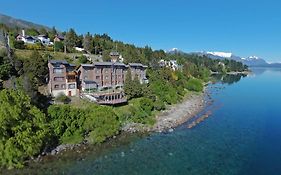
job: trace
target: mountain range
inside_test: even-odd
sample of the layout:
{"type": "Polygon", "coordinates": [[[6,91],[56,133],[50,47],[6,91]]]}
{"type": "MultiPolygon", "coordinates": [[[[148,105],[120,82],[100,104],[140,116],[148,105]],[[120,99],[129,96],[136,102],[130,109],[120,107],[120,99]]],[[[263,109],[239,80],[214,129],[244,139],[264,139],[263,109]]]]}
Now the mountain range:
{"type": "Polygon", "coordinates": [[[49,31],[50,30],[52,30],[49,27],[31,22],[19,19],[14,18],[3,14],[0,14],[0,24],[4,24],[9,27],[12,28],[17,27],[21,29],[34,28],[38,30],[42,28],[43,28],[49,31]]]}
{"type": "MultiPolygon", "coordinates": [[[[186,54],[193,54],[201,56],[205,56],[212,59],[221,59],[219,60],[225,59],[229,59],[241,62],[246,65],[250,67],[281,67],[281,63],[269,63],[267,62],[263,59],[256,56],[250,56],[245,58],[243,57],[237,56],[232,53],[228,52],[210,52],[203,51],[201,52],[197,52],[185,53],[186,54]]],[[[178,53],[182,54],[184,52],[176,48],[170,49],[172,50],[167,51],[167,53],[172,54],[178,53]]]]}

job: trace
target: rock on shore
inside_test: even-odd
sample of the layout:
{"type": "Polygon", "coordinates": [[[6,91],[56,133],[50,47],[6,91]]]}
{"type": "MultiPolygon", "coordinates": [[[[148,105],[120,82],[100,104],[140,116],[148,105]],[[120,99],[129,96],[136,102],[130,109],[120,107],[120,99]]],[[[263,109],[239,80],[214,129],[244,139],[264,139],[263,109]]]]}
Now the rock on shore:
{"type": "Polygon", "coordinates": [[[63,151],[71,149],[69,150],[71,150],[77,147],[79,147],[82,145],[80,144],[62,144],[58,146],[50,152],[51,155],[55,155],[63,151]]]}
{"type": "Polygon", "coordinates": [[[205,105],[204,97],[204,93],[200,94],[193,94],[185,98],[181,103],[171,106],[166,110],[162,112],[157,116],[156,117],[156,123],[152,126],[151,127],[141,124],[133,123],[129,123],[125,125],[122,129],[123,131],[132,133],[137,132],[151,132],[149,131],[160,132],[167,131],[172,132],[175,127],[184,123],[193,117],[198,113],[203,110],[203,109],[205,105]]]}
{"type": "Polygon", "coordinates": [[[156,117],[156,124],[152,127],[151,131],[161,132],[165,130],[173,131],[170,129],[173,128],[184,123],[193,117],[198,113],[203,110],[205,102],[204,101],[204,94],[200,94],[198,95],[192,95],[188,97],[181,103],[177,104],[173,106],[156,117]]]}

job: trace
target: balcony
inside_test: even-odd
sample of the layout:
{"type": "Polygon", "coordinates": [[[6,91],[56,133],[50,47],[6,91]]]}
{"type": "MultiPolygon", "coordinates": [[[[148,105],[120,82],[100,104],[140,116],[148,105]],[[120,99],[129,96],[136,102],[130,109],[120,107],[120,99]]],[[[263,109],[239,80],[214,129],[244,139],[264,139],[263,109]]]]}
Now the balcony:
{"type": "Polygon", "coordinates": [[[67,76],[66,82],[69,83],[76,82],[76,78],[72,79],[74,78],[68,78],[67,76]]]}
{"type": "Polygon", "coordinates": [[[68,72],[66,75],[66,79],[67,83],[74,82],[76,82],[76,73],[74,72],[68,72]]]}
{"type": "Polygon", "coordinates": [[[76,72],[67,72],[66,75],[69,76],[76,76],[76,72]]]}

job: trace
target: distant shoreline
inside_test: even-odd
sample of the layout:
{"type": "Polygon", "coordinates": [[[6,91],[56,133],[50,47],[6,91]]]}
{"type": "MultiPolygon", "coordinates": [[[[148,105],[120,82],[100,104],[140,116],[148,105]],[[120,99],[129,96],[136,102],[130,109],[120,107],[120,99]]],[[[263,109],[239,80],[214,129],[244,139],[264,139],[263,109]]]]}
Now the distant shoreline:
{"type": "MultiPolygon", "coordinates": [[[[244,71],[240,72],[228,72],[224,74],[228,75],[237,75],[242,74],[243,75],[247,75],[251,73],[251,71],[244,71]]],[[[213,75],[223,74],[224,73],[216,72],[211,72],[212,76],[213,75]]]]}

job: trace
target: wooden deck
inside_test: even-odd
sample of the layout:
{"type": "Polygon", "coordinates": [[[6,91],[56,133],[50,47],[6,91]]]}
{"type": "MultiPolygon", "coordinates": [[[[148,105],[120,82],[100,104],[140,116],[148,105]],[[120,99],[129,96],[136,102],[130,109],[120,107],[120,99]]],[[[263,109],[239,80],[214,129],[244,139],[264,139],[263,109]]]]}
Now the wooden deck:
{"type": "Polygon", "coordinates": [[[112,105],[126,103],[127,101],[128,100],[124,98],[122,99],[108,100],[109,101],[102,100],[97,102],[98,104],[105,105],[112,105]]]}
{"type": "Polygon", "coordinates": [[[97,99],[97,103],[103,105],[113,105],[125,103],[127,102],[127,98],[125,96],[124,92],[110,92],[106,93],[105,92],[101,93],[94,93],[91,95],[97,99]]]}

